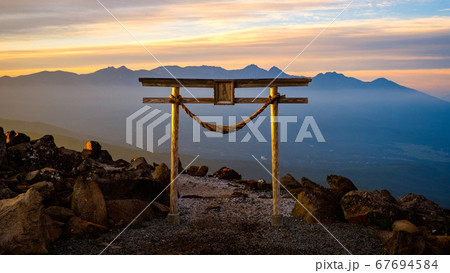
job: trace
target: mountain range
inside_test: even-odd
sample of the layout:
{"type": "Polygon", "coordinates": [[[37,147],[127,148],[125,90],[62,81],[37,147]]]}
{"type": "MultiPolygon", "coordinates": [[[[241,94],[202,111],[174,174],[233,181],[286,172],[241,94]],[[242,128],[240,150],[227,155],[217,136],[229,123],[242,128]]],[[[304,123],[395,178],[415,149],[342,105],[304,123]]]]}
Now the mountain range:
{"type": "MultiPolygon", "coordinates": [[[[394,195],[403,195],[412,192],[421,193],[445,206],[450,207],[450,146],[450,103],[418,91],[397,84],[384,78],[366,82],[334,72],[316,74],[309,87],[289,88],[280,88],[280,92],[288,97],[309,97],[309,105],[280,105],[280,115],[296,116],[299,122],[289,124],[287,138],[288,142],[280,144],[280,163],[281,173],[291,172],[296,177],[305,176],[323,183],[327,174],[334,173],[349,177],[362,189],[388,188],[394,195]],[[302,143],[294,142],[305,116],[313,116],[325,139],[326,143],[320,143],[314,138],[306,138],[302,143]]],[[[6,120],[37,121],[68,130],[62,133],[78,139],[81,135],[100,139],[104,142],[126,149],[136,148],[125,143],[125,119],[143,106],[142,97],[168,97],[171,89],[142,87],[138,81],[138,77],[172,77],[162,66],[151,70],[131,70],[123,66],[118,68],[110,67],[92,73],[80,75],[62,71],[49,72],[45,71],[25,76],[0,78],[0,117],[6,120]]],[[[182,113],[180,123],[180,149],[187,159],[199,154],[202,162],[214,161],[218,167],[222,163],[239,171],[247,178],[270,177],[253,158],[252,154],[270,168],[270,127],[267,110],[261,115],[267,117],[259,128],[267,142],[258,142],[252,134],[249,142],[241,142],[245,135],[251,132],[246,128],[236,134],[236,142],[229,143],[227,138],[207,138],[202,135],[199,144],[192,141],[192,120],[182,113]]],[[[166,68],[177,78],[274,78],[282,71],[275,66],[266,71],[252,64],[242,69],[232,70],[209,66],[187,67],[170,66],[166,68]]],[[[232,106],[193,105],[187,105],[195,114],[224,116],[224,122],[228,123],[228,116],[249,116],[261,106],[243,104],[232,106]]],[[[262,89],[236,89],[236,97],[256,96],[262,89]]],[[[191,89],[194,96],[213,97],[212,89],[191,89]]],[[[167,141],[155,150],[162,154],[167,153],[171,147],[167,141]]],[[[170,114],[170,105],[156,105],[149,106],[170,114]]],[[[164,135],[164,125],[155,132],[157,137],[164,135]]],[[[279,77],[298,77],[282,73],[279,77]]],[[[181,90],[183,96],[190,96],[189,92],[181,90]]],[[[153,155],[146,152],[151,163],[153,155]]],[[[260,96],[268,96],[267,89],[260,96]]]]}

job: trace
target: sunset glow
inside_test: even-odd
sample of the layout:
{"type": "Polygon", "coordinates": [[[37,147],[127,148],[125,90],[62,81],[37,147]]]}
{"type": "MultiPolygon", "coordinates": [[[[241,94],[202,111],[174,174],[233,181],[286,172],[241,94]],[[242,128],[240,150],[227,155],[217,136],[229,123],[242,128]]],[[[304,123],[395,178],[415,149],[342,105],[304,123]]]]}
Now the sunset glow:
{"type": "MultiPolygon", "coordinates": [[[[167,3],[148,3],[149,1],[128,1],[104,0],[100,2],[143,44],[165,65],[214,65],[229,69],[242,68],[251,63],[267,69],[274,66],[284,69],[300,51],[343,10],[349,1],[214,1],[171,1],[167,3]]],[[[285,71],[291,74],[313,76],[320,72],[335,71],[366,80],[383,77],[439,97],[450,93],[450,11],[445,1],[405,0],[389,1],[356,1],[296,60],[285,71]],[[416,81],[417,77],[425,75],[428,81],[416,81]]],[[[107,11],[96,1],[87,0],[77,1],[68,0],[56,2],[45,0],[31,3],[21,0],[5,0],[0,5],[0,75],[16,76],[46,70],[63,70],[78,73],[89,73],[108,66],[126,66],[132,69],[151,69],[160,66],[107,11]]]]}

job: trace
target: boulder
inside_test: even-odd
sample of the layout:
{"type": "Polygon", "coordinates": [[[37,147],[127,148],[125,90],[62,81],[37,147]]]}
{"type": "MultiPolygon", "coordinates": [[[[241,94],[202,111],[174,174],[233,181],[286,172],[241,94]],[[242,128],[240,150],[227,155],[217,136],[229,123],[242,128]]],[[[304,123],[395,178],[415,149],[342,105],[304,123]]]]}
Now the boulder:
{"type": "Polygon", "coordinates": [[[53,219],[57,221],[65,223],[66,222],[73,216],[75,216],[74,212],[68,208],[56,206],[50,206],[45,209],[45,213],[51,217],[53,219]]]}
{"type": "Polygon", "coordinates": [[[170,210],[171,209],[167,206],[156,201],[153,201],[152,205],[152,209],[154,214],[156,218],[161,218],[165,217],[169,214],[170,210]]]}
{"type": "Polygon", "coordinates": [[[133,223],[134,226],[145,220],[149,220],[155,218],[155,214],[153,210],[153,204],[146,209],[149,204],[148,202],[137,199],[125,199],[123,200],[111,200],[106,202],[108,216],[113,227],[124,227],[131,223],[135,217],[137,217],[142,211],[142,213],[133,223]]]}
{"type": "Polygon", "coordinates": [[[292,189],[300,188],[303,186],[290,174],[288,173],[281,177],[280,182],[282,186],[281,185],[281,189],[291,190],[292,189]]]}
{"type": "Polygon", "coordinates": [[[41,169],[29,172],[25,175],[24,180],[27,184],[33,184],[40,181],[48,181],[53,182],[62,181],[63,179],[63,172],[52,168],[47,167],[41,169]]]}
{"type": "Polygon", "coordinates": [[[421,234],[417,233],[411,233],[403,231],[394,231],[391,238],[387,242],[384,246],[389,255],[418,255],[422,254],[425,248],[425,239],[421,234]]]}
{"type": "Polygon", "coordinates": [[[36,189],[31,189],[25,193],[11,199],[0,200],[0,254],[43,254],[47,253],[47,245],[49,237],[46,227],[46,221],[42,201],[42,197],[36,189]]]}
{"type": "Polygon", "coordinates": [[[29,142],[30,142],[30,137],[22,133],[17,133],[14,131],[10,131],[5,134],[6,136],[6,146],[9,147],[14,146],[18,144],[29,142]]]}
{"type": "Polygon", "coordinates": [[[18,194],[10,189],[4,182],[0,181],[0,200],[3,199],[8,199],[16,197],[18,194]]]}
{"type": "Polygon", "coordinates": [[[414,194],[411,193],[403,197],[399,197],[397,200],[398,204],[409,214],[408,219],[413,223],[419,226],[424,226],[434,235],[445,235],[450,232],[449,227],[448,219],[444,210],[441,206],[430,200],[429,200],[422,195],[414,194]]]}
{"type": "Polygon", "coordinates": [[[102,148],[101,144],[99,142],[95,141],[88,141],[85,145],[81,154],[84,158],[88,158],[97,159],[100,155],[102,148]]]}
{"type": "Polygon", "coordinates": [[[61,223],[59,223],[53,220],[49,215],[45,214],[44,216],[45,220],[45,228],[47,232],[48,236],[48,242],[50,243],[56,241],[62,234],[62,228],[61,228],[63,224],[61,223]]]}
{"type": "Polygon", "coordinates": [[[235,171],[231,169],[226,167],[223,167],[217,171],[213,174],[213,176],[220,179],[229,180],[238,180],[242,179],[241,175],[235,171]]]}
{"type": "Polygon", "coordinates": [[[340,194],[341,197],[347,193],[354,190],[357,190],[356,186],[353,183],[350,179],[337,175],[328,175],[326,179],[328,184],[330,185],[330,188],[336,191],[340,194]]]}
{"type": "Polygon", "coordinates": [[[388,190],[384,189],[380,191],[380,195],[389,202],[396,204],[397,204],[397,201],[388,190]]]}
{"type": "Polygon", "coordinates": [[[386,198],[378,191],[371,192],[361,191],[350,191],[341,198],[341,205],[345,218],[348,222],[368,226],[374,226],[387,229],[390,228],[395,220],[404,218],[405,214],[401,207],[394,203],[390,202],[390,200],[386,198]]]}
{"type": "Polygon", "coordinates": [[[107,226],[108,222],[107,216],[106,205],[103,195],[99,187],[96,182],[92,181],[85,181],[80,176],[75,183],[73,192],[71,208],[75,214],[84,220],[97,224],[104,226],[107,226]]]}
{"type": "Polygon", "coordinates": [[[7,156],[6,135],[5,137],[5,135],[2,127],[0,127],[0,166],[1,166],[6,162],[7,156]]]}
{"type": "Polygon", "coordinates": [[[424,235],[423,231],[410,222],[406,220],[400,220],[394,222],[392,227],[393,231],[392,236],[385,242],[384,246],[388,253],[392,255],[419,255],[423,253],[426,244],[424,235]]]}
{"type": "Polygon", "coordinates": [[[149,172],[154,169],[153,168],[151,165],[149,165],[144,157],[141,157],[137,158],[132,158],[131,163],[128,167],[127,170],[140,170],[149,172]]]}
{"type": "Polygon", "coordinates": [[[60,169],[64,171],[69,172],[73,169],[80,165],[83,161],[83,158],[80,152],[79,152],[62,147],[58,149],[59,153],[60,161],[60,169]]]}
{"type": "Polygon", "coordinates": [[[302,187],[309,188],[325,188],[325,187],[321,185],[316,183],[305,177],[302,177],[301,179],[301,183],[302,187]]]}
{"type": "Polygon", "coordinates": [[[299,216],[309,223],[317,223],[317,220],[325,224],[340,222],[344,219],[342,211],[339,202],[341,197],[336,192],[330,189],[321,186],[319,187],[305,187],[300,189],[300,192],[297,197],[298,203],[297,201],[291,213],[294,216],[299,216]]]}
{"type": "Polygon", "coordinates": [[[72,216],[69,220],[66,226],[65,232],[68,234],[75,235],[94,235],[108,231],[106,230],[108,229],[104,226],[84,220],[76,216],[72,216]]]}
{"type": "Polygon", "coordinates": [[[84,147],[82,152],[81,153],[82,157],[84,158],[88,158],[96,160],[103,163],[113,163],[113,160],[111,156],[108,151],[104,150],[102,150],[102,146],[96,141],[88,141],[84,147]]]}
{"type": "Polygon", "coordinates": [[[167,185],[166,186],[170,184],[171,175],[170,170],[167,166],[166,164],[162,163],[155,168],[154,175],[153,174],[154,179],[159,181],[165,185],[167,185]]]}
{"type": "Polygon", "coordinates": [[[42,181],[29,186],[31,187],[30,188],[34,189],[39,192],[41,196],[43,199],[43,201],[53,197],[54,191],[54,186],[52,182],[42,181]]]}
{"type": "Polygon", "coordinates": [[[393,231],[403,231],[411,233],[416,233],[420,231],[419,228],[407,220],[398,220],[393,223],[392,228],[393,231]]]}
{"type": "Polygon", "coordinates": [[[103,150],[100,152],[100,156],[96,159],[100,162],[110,164],[114,163],[114,161],[112,157],[108,151],[107,150],[103,150]]]}
{"type": "Polygon", "coordinates": [[[9,164],[17,170],[27,171],[31,171],[47,167],[58,169],[61,165],[59,154],[59,151],[54,142],[54,138],[50,135],[46,135],[39,139],[30,142],[22,143],[12,146],[7,149],[8,160],[9,164]]]}
{"type": "Polygon", "coordinates": [[[191,166],[187,169],[186,173],[192,176],[195,176],[202,177],[207,175],[208,171],[208,167],[206,166],[191,166]]]}
{"type": "Polygon", "coordinates": [[[182,163],[180,158],[179,157],[177,163],[178,173],[182,173],[183,172],[183,168],[182,163]]]}
{"type": "Polygon", "coordinates": [[[127,176],[127,172],[116,176],[104,176],[100,178],[96,178],[95,180],[102,192],[105,200],[137,199],[149,202],[155,199],[162,204],[169,205],[170,201],[169,194],[169,188],[165,189],[167,185],[159,181],[146,178],[127,176]]]}
{"type": "Polygon", "coordinates": [[[264,179],[261,178],[257,181],[258,185],[257,183],[258,190],[267,191],[271,191],[272,189],[272,185],[271,183],[267,183],[264,179]]]}
{"type": "Polygon", "coordinates": [[[422,254],[431,255],[449,255],[450,251],[450,236],[441,236],[437,235],[439,236],[429,236],[425,237],[426,242],[425,247],[424,253],[422,254]]]}

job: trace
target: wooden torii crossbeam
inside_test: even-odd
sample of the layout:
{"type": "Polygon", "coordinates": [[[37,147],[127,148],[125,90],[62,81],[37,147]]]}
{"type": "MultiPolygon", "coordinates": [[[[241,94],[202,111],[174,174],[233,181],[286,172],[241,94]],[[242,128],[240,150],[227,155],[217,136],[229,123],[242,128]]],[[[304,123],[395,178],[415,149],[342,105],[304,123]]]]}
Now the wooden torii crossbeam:
{"type": "Polygon", "coordinates": [[[288,78],[266,79],[185,79],[163,78],[138,78],[143,86],[172,87],[172,94],[170,98],[157,98],[153,97],[143,98],[143,103],[151,104],[158,103],[172,103],[171,138],[171,173],[170,196],[170,212],[168,216],[168,222],[178,225],[180,221],[178,212],[177,201],[178,195],[176,178],[178,174],[178,149],[179,127],[179,109],[180,103],[212,103],[215,105],[233,105],[237,103],[254,103],[263,104],[271,102],[271,139],[272,163],[273,214],[271,217],[271,222],[272,226],[278,226],[282,225],[282,216],[279,211],[279,197],[280,193],[279,176],[279,134],[278,123],[275,118],[278,117],[278,103],[308,103],[308,98],[287,98],[278,94],[278,87],[308,86],[312,79],[310,78],[288,78]],[[180,98],[180,87],[205,88],[214,88],[214,98],[180,98]],[[270,94],[269,98],[235,98],[235,88],[259,88],[263,88],[270,87],[270,94]]]}

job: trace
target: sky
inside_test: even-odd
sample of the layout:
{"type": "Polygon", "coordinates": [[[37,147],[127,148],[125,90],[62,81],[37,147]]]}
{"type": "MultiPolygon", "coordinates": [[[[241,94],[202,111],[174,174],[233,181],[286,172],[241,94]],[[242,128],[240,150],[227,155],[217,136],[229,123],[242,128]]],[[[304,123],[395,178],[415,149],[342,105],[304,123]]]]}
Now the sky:
{"type": "Polygon", "coordinates": [[[333,1],[315,0],[281,0],[277,1],[251,0],[220,1],[162,0],[153,1],[141,0],[1,0],[0,5],[0,75],[18,76],[45,70],[63,70],[78,73],[89,73],[108,66],[126,66],[132,69],[151,69],[162,65],[208,65],[219,66],[229,69],[240,69],[252,63],[266,69],[276,66],[289,74],[313,76],[321,72],[335,71],[367,81],[382,77],[438,97],[450,94],[450,1],[418,0],[389,0],[385,1],[357,0],[337,0],[333,1]]]}

